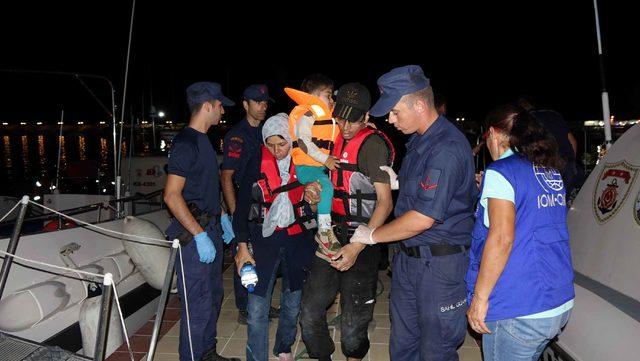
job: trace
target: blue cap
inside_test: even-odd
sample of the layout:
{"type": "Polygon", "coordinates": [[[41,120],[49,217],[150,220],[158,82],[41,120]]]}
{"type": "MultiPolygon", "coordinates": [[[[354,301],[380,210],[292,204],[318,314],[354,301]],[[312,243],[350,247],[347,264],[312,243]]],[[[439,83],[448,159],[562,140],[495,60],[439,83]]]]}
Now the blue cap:
{"type": "Polygon", "coordinates": [[[244,90],[243,97],[246,100],[253,100],[258,102],[265,101],[274,101],[269,95],[267,86],[263,84],[251,84],[244,90]]]}
{"type": "Polygon", "coordinates": [[[413,93],[426,88],[430,86],[429,78],[426,78],[421,67],[417,65],[410,65],[402,67],[394,68],[389,72],[381,76],[377,81],[378,86],[381,94],[379,99],[369,111],[372,116],[379,117],[388,114],[404,95],[413,93]]]}
{"type": "Polygon", "coordinates": [[[236,104],[225,96],[222,93],[220,84],[213,82],[197,82],[192,84],[186,89],[187,99],[189,106],[200,104],[213,100],[220,100],[223,106],[232,106],[236,104]]]}

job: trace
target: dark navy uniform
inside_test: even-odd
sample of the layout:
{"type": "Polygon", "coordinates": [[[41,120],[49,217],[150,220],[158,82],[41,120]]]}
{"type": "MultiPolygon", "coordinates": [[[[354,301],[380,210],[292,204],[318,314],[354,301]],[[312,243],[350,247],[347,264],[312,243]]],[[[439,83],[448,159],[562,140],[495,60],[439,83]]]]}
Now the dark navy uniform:
{"type": "MultiPolygon", "coordinates": [[[[196,243],[193,239],[181,248],[181,257],[176,258],[176,269],[178,277],[178,293],[181,299],[181,316],[179,353],[181,361],[198,360],[216,354],[216,326],[223,297],[222,274],[222,232],[220,222],[220,198],[219,169],[216,153],[206,134],[189,127],[186,127],[174,137],[168,163],[168,173],[185,179],[181,196],[187,204],[194,204],[200,211],[212,216],[208,224],[203,226],[216,251],[213,261],[208,263],[200,261],[200,256],[196,243]],[[189,310],[189,329],[187,325],[186,303],[184,297],[186,291],[189,310]]],[[[215,100],[219,100],[223,106],[233,106],[235,103],[222,94],[220,84],[211,82],[197,82],[187,88],[187,103],[191,107],[215,100]]],[[[186,231],[177,219],[173,219],[166,231],[167,238],[173,239],[178,237],[186,231]]]]}
{"type": "MultiPolygon", "coordinates": [[[[260,168],[260,147],[262,144],[262,125],[255,127],[251,126],[246,118],[244,118],[230,130],[227,133],[224,140],[223,161],[222,170],[234,170],[233,181],[236,191],[236,213],[241,214],[248,213],[242,210],[248,209],[252,203],[251,192],[238,192],[239,189],[251,189],[251,185],[258,180],[260,168]]],[[[247,291],[242,285],[238,274],[234,271],[234,287],[236,307],[240,310],[247,310],[247,291]]],[[[238,219],[234,218],[233,223],[234,231],[237,237],[243,234],[248,235],[249,229],[240,229],[238,219]]],[[[235,240],[232,245],[232,253],[235,258],[237,242],[235,240]]]]}
{"type": "MultiPolygon", "coordinates": [[[[168,173],[186,178],[182,195],[187,203],[194,203],[201,210],[213,216],[211,221],[205,229],[214,244],[217,255],[211,263],[200,262],[195,240],[182,247],[183,267],[180,266],[180,258],[176,259],[179,295],[183,299],[183,276],[180,269],[184,269],[184,276],[188,298],[192,341],[195,359],[199,359],[205,352],[216,348],[216,325],[223,297],[222,273],[222,231],[218,222],[220,211],[219,172],[216,154],[206,134],[197,131],[186,126],[174,139],[168,163],[168,173]]],[[[183,315],[180,334],[180,360],[191,360],[186,318],[185,302],[181,302],[183,315]]],[[[185,230],[175,218],[165,232],[170,240],[177,237],[185,230]]]]}
{"type": "Polygon", "coordinates": [[[245,117],[240,122],[230,129],[225,136],[224,140],[223,159],[222,170],[234,170],[233,180],[238,190],[244,176],[252,178],[256,178],[259,173],[260,163],[260,147],[262,144],[262,125],[253,128],[245,117]]]}
{"type": "MultiPolygon", "coordinates": [[[[399,193],[394,212],[397,218],[412,210],[432,218],[435,222],[429,229],[400,243],[401,251],[394,257],[390,307],[391,321],[390,353],[392,360],[458,360],[456,349],[464,340],[466,329],[466,289],[464,278],[468,264],[468,251],[474,219],[473,207],[477,193],[471,147],[465,137],[452,123],[439,115],[423,134],[414,133],[407,145],[407,153],[403,160],[399,176],[399,193]]],[[[415,93],[428,88],[430,84],[419,66],[411,65],[394,69],[378,79],[381,97],[369,112],[374,116],[382,116],[390,112],[398,103],[404,95],[415,93]]]]}
{"type": "Polygon", "coordinates": [[[434,219],[435,223],[430,229],[401,243],[402,252],[398,253],[394,261],[390,308],[392,321],[391,354],[393,360],[458,360],[456,349],[464,340],[466,329],[466,298],[464,278],[468,264],[468,249],[471,239],[470,234],[474,223],[473,206],[477,191],[474,179],[474,166],[470,147],[464,135],[441,115],[423,135],[414,134],[409,142],[399,175],[400,191],[394,213],[397,218],[411,209],[434,219]]]}

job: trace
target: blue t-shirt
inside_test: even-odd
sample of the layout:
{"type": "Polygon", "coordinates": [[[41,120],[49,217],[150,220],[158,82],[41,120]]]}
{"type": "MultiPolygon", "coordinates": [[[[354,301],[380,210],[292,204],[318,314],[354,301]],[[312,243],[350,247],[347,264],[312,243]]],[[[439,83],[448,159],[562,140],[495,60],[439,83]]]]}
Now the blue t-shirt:
{"type": "Polygon", "coordinates": [[[477,187],[475,183],[473,156],[469,143],[463,134],[441,115],[424,134],[414,134],[407,145],[407,153],[403,160],[399,176],[400,189],[394,213],[397,218],[409,211],[414,210],[435,220],[435,224],[430,229],[406,240],[404,245],[411,246],[433,244],[469,245],[471,241],[471,232],[474,221],[474,212],[473,207],[477,197],[477,187]]]}
{"type": "MultiPolygon", "coordinates": [[[[515,204],[515,193],[513,188],[509,182],[505,179],[503,175],[492,169],[488,169],[484,175],[484,185],[480,200],[483,207],[487,210],[483,214],[483,222],[486,227],[490,225],[489,221],[488,198],[507,200],[515,204]]],[[[502,159],[506,158],[514,154],[512,150],[508,149],[498,159],[502,159]]]]}
{"type": "MultiPolygon", "coordinates": [[[[216,153],[207,135],[189,127],[186,127],[174,137],[168,161],[168,173],[185,178],[185,183],[182,195],[187,204],[193,203],[201,210],[211,215],[217,215],[221,213],[220,206],[219,171],[216,153]]],[[[174,220],[167,230],[168,235],[175,236],[175,232],[181,232],[180,223],[174,220]]]]}

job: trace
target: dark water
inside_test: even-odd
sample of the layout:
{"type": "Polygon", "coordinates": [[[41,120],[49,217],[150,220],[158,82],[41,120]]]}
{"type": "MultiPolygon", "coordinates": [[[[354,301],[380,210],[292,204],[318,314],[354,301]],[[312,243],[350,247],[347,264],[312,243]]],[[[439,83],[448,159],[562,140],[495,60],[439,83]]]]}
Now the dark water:
{"type": "MultiPolygon", "coordinates": [[[[114,165],[113,135],[110,128],[86,127],[67,130],[66,126],[60,139],[59,131],[52,128],[48,130],[26,129],[0,130],[0,150],[2,154],[0,164],[0,195],[19,196],[26,194],[32,196],[52,192],[51,186],[56,184],[58,146],[60,141],[60,178],[59,187],[61,192],[74,192],[94,194],[114,194],[114,165]],[[35,182],[40,182],[41,186],[37,186],[35,182]]],[[[160,155],[166,156],[171,140],[178,130],[157,129],[155,147],[151,129],[136,129],[133,144],[133,154],[137,156],[160,155]]],[[[125,129],[121,145],[123,158],[120,172],[124,175],[128,170],[128,156],[131,142],[129,138],[130,129],[125,129]]],[[[215,132],[210,132],[209,136],[217,151],[220,152],[222,144],[220,136],[215,132]]]]}
{"type": "MultiPolygon", "coordinates": [[[[102,133],[98,131],[65,133],[59,140],[57,132],[8,132],[0,134],[2,154],[2,161],[0,166],[2,195],[14,195],[31,194],[39,188],[48,189],[55,182],[58,153],[58,143],[60,139],[60,175],[69,178],[68,167],[85,165],[93,169],[83,172],[85,179],[94,174],[97,180],[102,176],[106,183],[106,175],[113,175],[113,153],[112,146],[113,142],[106,132],[102,133]],[[36,181],[40,181],[41,187],[36,187],[36,181]]],[[[123,142],[124,149],[128,142],[123,142]]]]}

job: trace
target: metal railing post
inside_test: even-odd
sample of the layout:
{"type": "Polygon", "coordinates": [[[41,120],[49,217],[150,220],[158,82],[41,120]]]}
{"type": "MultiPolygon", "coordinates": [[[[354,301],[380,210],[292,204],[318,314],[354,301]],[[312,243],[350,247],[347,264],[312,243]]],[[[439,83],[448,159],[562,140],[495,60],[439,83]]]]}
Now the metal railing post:
{"type": "Polygon", "coordinates": [[[111,273],[106,273],[104,276],[102,292],[100,312],[94,356],[94,360],[98,361],[102,361],[105,359],[109,325],[110,314],[112,302],[113,290],[112,288],[113,280],[111,273]]]}
{"type": "Polygon", "coordinates": [[[147,357],[147,361],[152,361],[154,357],[160,330],[162,323],[163,316],[167,301],[175,266],[175,262],[179,245],[179,240],[174,238],[164,282],[156,314],[152,336],[147,357]]]}
{"type": "MultiPolygon", "coordinates": [[[[115,193],[116,200],[119,200],[121,197],[121,184],[122,186],[121,180],[121,176],[118,175],[116,178],[115,193]]],[[[119,218],[118,219],[122,217],[122,202],[118,201],[116,204],[116,218],[119,218]]]]}
{"type": "MultiPolygon", "coordinates": [[[[7,248],[7,253],[11,254],[15,254],[20,236],[21,230],[28,206],[29,196],[26,195],[22,197],[20,202],[21,204],[19,214],[16,220],[12,234],[9,242],[7,248]]],[[[1,300],[11,266],[13,262],[13,257],[9,255],[6,255],[3,262],[2,268],[0,272],[0,298],[1,300]]]]}

